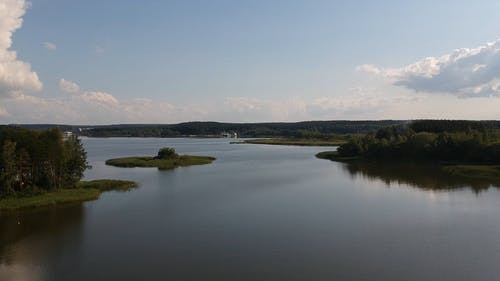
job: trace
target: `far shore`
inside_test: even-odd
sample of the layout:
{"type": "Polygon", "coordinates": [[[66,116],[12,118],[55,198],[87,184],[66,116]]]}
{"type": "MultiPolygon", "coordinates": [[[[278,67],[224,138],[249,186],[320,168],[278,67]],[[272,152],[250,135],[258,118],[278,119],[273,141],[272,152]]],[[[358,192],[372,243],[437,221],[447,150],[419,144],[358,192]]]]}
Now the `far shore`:
{"type": "Polygon", "coordinates": [[[262,139],[252,139],[239,141],[231,142],[231,144],[256,144],[277,145],[300,146],[338,146],[347,142],[342,139],[327,139],[305,138],[264,138],[262,139]]]}

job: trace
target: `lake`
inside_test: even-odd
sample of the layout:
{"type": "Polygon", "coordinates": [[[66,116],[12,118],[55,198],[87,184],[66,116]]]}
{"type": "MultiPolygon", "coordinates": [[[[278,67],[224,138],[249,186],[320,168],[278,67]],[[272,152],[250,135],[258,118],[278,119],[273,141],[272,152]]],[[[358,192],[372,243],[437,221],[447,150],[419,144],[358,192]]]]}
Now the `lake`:
{"type": "Polygon", "coordinates": [[[132,180],[140,182],[140,188],[127,192],[106,192],[98,200],[70,206],[4,214],[0,214],[0,280],[72,280],[260,280],[395,280],[399,281],[444,280],[497,280],[500,261],[500,190],[483,182],[470,182],[448,177],[433,170],[411,165],[349,165],[314,158],[315,153],[333,148],[257,145],[243,144],[231,145],[228,139],[184,139],[124,138],[90,139],[83,139],[92,169],[86,172],[86,179],[110,178],[132,180]],[[153,155],[163,146],[175,147],[179,153],[214,156],[218,158],[213,164],[160,171],[154,168],[116,168],[103,165],[106,159],[125,156],[153,155]]]}

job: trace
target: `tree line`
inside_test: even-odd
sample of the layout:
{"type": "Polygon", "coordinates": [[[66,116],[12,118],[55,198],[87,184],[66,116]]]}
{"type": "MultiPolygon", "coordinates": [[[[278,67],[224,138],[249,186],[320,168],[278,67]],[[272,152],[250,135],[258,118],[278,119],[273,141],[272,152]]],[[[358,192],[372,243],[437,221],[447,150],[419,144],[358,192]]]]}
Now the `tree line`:
{"type": "Polygon", "coordinates": [[[339,156],[346,157],[356,156],[375,159],[403,159],[444,161],[500,164],[500,135],[498,131],[487,124],[471,121],[446,121],[438,120],[434,121],[426,120],[424,121],[417,121],[407,126],[391,126],[380,129],[375,132],[361,136],[352,136],[347,143],[338,148],[339,156]]]}
{"type": "Polygon", "coordinates": [[[408,121],[394,120],[368,121],[354,121],[336,120],[334,121],[315,121],[293,122],[247,123],[200,122],[187,122],[176,124],[130,124],[110,125],[92,126],[44,125],[21,125],[24,127],[35,129],[44,129],[56,127],[60,127],[64,130],[70,130],[81,135],[92,137],[181,137],[194,135],[197,136],[217,136],[224,132],[236,132],[241,137],[247,137],[251,138],[260,137],[314,138],[321,137],[327,137],[333,134],[355,134],[371,132],[386,126],[408,123],[408,121]]]}
{"type": "Polygon", "coordinates": [[[51,190],[65,188],[74,188],[76,184],[83,176],[83,174],[88,165],[86,157],[86,153],[79,138],[75,136],[64,138],[62,132],[57,128],[41,131],[37,131],[21,128],[9,126],[0,126],[0,197],[7,196],[18,193],[34,193],[45,190],[51,190]]]}

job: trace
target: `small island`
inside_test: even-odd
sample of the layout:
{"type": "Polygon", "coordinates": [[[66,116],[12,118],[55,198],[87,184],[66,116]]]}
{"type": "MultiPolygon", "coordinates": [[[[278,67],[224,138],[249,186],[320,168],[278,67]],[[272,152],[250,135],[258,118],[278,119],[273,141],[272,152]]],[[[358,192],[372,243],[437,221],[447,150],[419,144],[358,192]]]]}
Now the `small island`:
{"type": "Polygon", "coordinates": [[[500,132],[489,126],[486,122],[474,121],[428,120],[419,120],[408,125],[387,127],[380,129],[375,133],[350,137],[349,141],[342,145],[335,151],[327,151],[316,154],[318,158],[344,162],[373,162],[377,163],[402,161],[418,163],[422,165],[438,165],[442,171],[452,176],[488,180],[496,183],[500,182],[500,132]]]}
{"type": "Polygon", "coordinates": [[[104,163],[107,165],[118,167],[130,168],[135,167],[155,167],[161,170],[165,170],[172,169],[183,166],[200,165],[209,164],[213,162],[216,158],[208,156],[203,156],[181,155],[177,154],[174,148],[165,147],[159,150],[157,156],[126,157],[122,158],[109,159],[104,163]]]}

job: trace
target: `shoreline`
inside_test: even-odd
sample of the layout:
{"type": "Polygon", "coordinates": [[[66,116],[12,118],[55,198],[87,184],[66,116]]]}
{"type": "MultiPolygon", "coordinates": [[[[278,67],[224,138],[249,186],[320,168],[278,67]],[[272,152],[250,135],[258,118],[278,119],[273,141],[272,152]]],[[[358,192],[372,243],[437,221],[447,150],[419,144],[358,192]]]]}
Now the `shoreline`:
{"type": "Polygon", "coordinates": [[[66,188],[53,191],[43,192],[35,195],[15,197],[14,196],[0,199],[0,211],[14,211],[24,209],[34,209],[48,207],[65,205],[97,200],[103,192],[112,191],[120,191],[124,192],[139,187],[138,183],[131,181],[119,180],[99,179],[101,180],[83,181],[78,182],[75,188],[66,188]]]}
{"type": "Polygon", "coordinates": [[[257,144],[274,145],[297,146],[339,146],[347,142],[344,140],[334,140],[312,139],[305,139],[283,138],[266,138],[262,139],[254,139],[244,140],[236,142],[231,142],[231,144],[257,144]]]}

